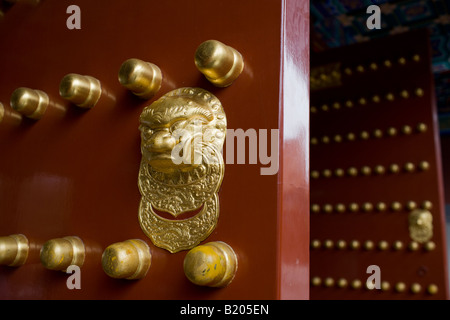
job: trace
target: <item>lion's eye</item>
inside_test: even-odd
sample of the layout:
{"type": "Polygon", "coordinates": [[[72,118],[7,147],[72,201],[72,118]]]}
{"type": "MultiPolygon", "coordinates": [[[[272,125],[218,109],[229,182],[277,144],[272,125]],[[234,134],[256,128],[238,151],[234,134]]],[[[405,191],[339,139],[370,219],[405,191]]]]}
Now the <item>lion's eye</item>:
{"type": "Polygon", "coordinates": [[[180,129],[184,129],[186,125],[187,120],[180,120],[182,121],[177,121],[171,125],[170,130],[172,132],[173,132],[180,129]]]}
{"type": "Polygon", "coordinates": [[[146,126],[142,126],[140,129],[144,138],[147,139],[151,137],[153,135],[154,131],[150,128],[146,126]]]}

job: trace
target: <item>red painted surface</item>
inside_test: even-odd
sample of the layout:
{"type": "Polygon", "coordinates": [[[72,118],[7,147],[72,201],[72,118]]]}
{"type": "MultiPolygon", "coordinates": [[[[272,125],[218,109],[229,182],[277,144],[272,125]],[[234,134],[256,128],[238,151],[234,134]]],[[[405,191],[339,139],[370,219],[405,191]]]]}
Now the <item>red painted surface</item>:
{"type": "Polygon", "coordinates": [[[0,299],[268,299],[308,297],[308,180],[307,176],[308,130],[308,22],[307,1],[301,1],[230,1],[213,2],[204,0],[186,1],[75,1],[81,9],[81,30],[67,30],[66,25],[66,10],[72,1],[47,0],[36,6],[16,4],[0,24],[0,101],[5,105],[7,113],[0,127],[0,235],[23,233],[29,238],[31,249],[27,263],[19,268],[0,267],[0,299]],[[143,108],[170,90],[184,86],[202,87],[214,93],[221,101],[226,112],[229,129],[280,129],[280,172],[276,175],[260,176],[260,165],[227,164],[220,193],[220,216],[218,226],[206,241],[220,240],[229,243],[238,254],[239,266],[235,279],[228,287],[221,289],[196,287],[185,278],[182,266],[185,252],[171,254],[154,246],[141,230],[138,221],[139,193],[137,183],[140,158],[139,115],[143,108]],[[240,77],[227,89],[214,88],[194,66],[194,53],[199,44],[208,39],[217,39],[237,49],[244,56],[245,68],[240,77]],[[101,268],[101,254],[109,244],[133,238],[143,239],[150,245],[153,258],[147,277],[138,281],[122,281],[109,278],[101,268]],[[39,260],[39,249],[46,240],[69,235],[79,236],[86,244],[87,254],[82,271],[82,290],[67,290],[66,283],[68,275],[44,269],[39,260]],[[133,57],[155,63],[163,72],[163,84],[157,95],[149,101],[139,100],[120,86],[116,76],[122,62],[133,57]],[[81,110],[59,97],[59,82],[67,72],[93,76],[101,81],[104,94],[92,110],[81,110]],[[22,86],[45,91],[50,97],[50,106],[42,119],[37,122],[15,118],[8,104],[12,90],[22,86]],[[301,88],[300,96],[289,81],[292,75],[301,88]]]}
{"type": "Polygon", "coordinates": [[[278,294],[281,299],[309,299],[309,290],[298,290],[298,288],[307,288],[309,283],[309,240],[309,226],[309,196],[309,36],[309,2],[289,1],[284,2],[283,23],[282,54],[281,103],[282,107],[280,111],[281,144],[280,148],[281,152],[279,183],[279,237],[280,241],[279,250],[279,266],[278,273],[279,281],[278,294]]]}

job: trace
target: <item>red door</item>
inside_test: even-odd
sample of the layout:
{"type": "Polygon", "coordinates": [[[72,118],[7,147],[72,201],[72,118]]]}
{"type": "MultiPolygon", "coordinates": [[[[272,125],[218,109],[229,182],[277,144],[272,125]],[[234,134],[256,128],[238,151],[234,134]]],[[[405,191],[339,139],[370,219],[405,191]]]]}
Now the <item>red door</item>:
{"type": "MultiPolygon", "coordinates": [[[[0,23],[0,96],[5,112],[0,128],[0,236],[24,234],[29,242],[28,258],[21,267],[0,267],[0,299],[307,299],[309,295],[309,182],[308,178],[309,126],[308,114],[309,102],[309,1],[203,1],[146,1],[73,1],[47,0],[37,4],[24,1],[11,6],[0,23]],[[137,184],[142,153],[138,120],[144,108],[171,91],[183,87],[203,88],[220,100],[227,118],[227,129],[258,132],[268,130],[267,151],[278,145],[271,163],[279,167],[270,175],[261,175],[261,168],[271,165],[260,156],[252,164],[247,153],[244,164],[226,162],[223,180],[218,193],[220,215],[214,229],[200,244],[218,240],[227,243],[237,255],[238,268],[233,281],[225,288],[204,288],[191,283],[182,271],[187,249],[172,253],[155,245],[141,228],[138,217],[141,195],[137,184]],[[209,39],[218,40],[242,53],[244,64],[243,72],[228,88],[214,86],[195,66],[194,55],[199,45],[209,39]],[[151,253],[151,265],[145,277],[133,281],[113,279],[102,270],[102,254],[108,245],[130,239],[144,240],[151,253]],[[45,269],[40,260],[43,243],[68,236],[80,237],[85,247],[85,259],[81,269],[81,289],[68,289],[68,273],[45,269]],[[158,65],[162,75],[161,88],[150,100],[139,99],[118,82],[119,67],[131,57],[158,65]],[[59,86],[64,76],[71,73],[93,77],[101,83],[101,97],[92,109],[82,109],[60,95],[59,86]],[[50,100],[41,120],[32,120],[10,108],[12,92],[20,86],[45,92],[50,100]]],[[[247,141],[246,152],[253,151],[247,141]]],[[[224,160],[230,151],[224,148],[224,160]]]]}
{"type": "Polygon", "coordinates": [[[438,127],[431,71],[430,54],[426,31],[421,31],[334,50],[312,57],[311,82],[311,299],[448,299],[445,228],[441,160],[438,127]],[[377,282],[379,288],[372,288],[377,282]]]}

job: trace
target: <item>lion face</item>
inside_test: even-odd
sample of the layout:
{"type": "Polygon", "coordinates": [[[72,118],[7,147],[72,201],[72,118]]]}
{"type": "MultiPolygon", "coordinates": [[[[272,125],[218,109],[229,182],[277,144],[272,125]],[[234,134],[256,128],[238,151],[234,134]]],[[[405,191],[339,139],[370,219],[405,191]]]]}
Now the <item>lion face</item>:
{"type": "Polygon", "coordinates": [[[223,145],[226,127],[226,122],[220,121],[221,115],[217,115],[204,99],[188,99],[182,96],[164,96],[149,106],[145,108],[140,117],[141,145],[141,150],[144,160],[157,171],[169,173],[179,170],[186,171],[192,170],[202,163],[205,147],[210,146],[220,149],[223,145]]]}

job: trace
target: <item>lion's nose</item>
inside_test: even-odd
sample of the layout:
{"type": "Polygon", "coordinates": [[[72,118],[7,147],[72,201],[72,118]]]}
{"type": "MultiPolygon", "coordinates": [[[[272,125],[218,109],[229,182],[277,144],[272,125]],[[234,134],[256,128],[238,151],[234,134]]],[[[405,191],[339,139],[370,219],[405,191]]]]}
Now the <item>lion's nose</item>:
{"type": "Polygon", "coordinates": [[[168,130],[161,130],[156,132],[155,132],[150,139],[149,143],[148,144],[149,149],[154,152],[159,152],[163,153],[164,152],[171,151],[176,144],[176,140],[171,134],[168,130]]]}

